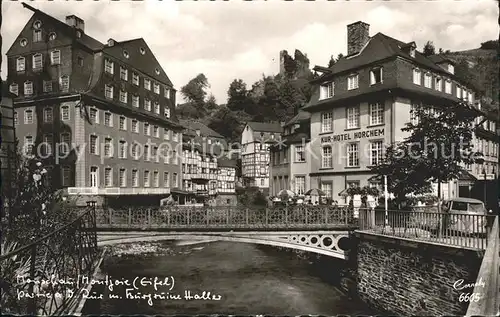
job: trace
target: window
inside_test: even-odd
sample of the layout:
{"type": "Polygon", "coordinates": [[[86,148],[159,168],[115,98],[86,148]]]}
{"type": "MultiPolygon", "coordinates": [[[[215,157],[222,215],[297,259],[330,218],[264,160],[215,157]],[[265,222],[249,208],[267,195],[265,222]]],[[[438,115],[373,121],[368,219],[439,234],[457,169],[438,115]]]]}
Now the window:
{"type": "Polygon", "coordinates": [[[77,59],[77,64],[81,67],[83,67],[84,63],[84,59],[80,56],[78,56],[77,59]]]}
{"type": "Polygon", "coordinates": [[[158,83],[154,83],[154,93],[159,94],[160,94],[160,85],[158,83]]]}
{"type": "Polygon", "coordinates": [[[132,158],[133,158],[137,160],[139,158],[139,154],[138,149],[139,151],[139,145],[137,144],[133,144],[132,147],[132,153],[131,151],[132,158]]]}
{"type": "Polygon", "coordinates": [[[359,75],[357,74],[355,74],[348,77],[348,90],[351,90],[359,88],[359,75]]]}
{"type": "Polygon", "coordinates": [[[305,191],[305,176],[296,176],[295,179],[295,193],[300,196],[304,195],[305,191]]]}
{"type": "Polygon", "coordinates": [[[322,168],[332,168],[332,148],[329,146],[324,146],[322,149],[322,168]]]}
{"type": "Polygon", "coordinates": [[[15,110],[14,115],[14,125],[18,125],[19,123],[18,118],[18,114],[15,110]]]}
{"type": "Polygon", "coordinates": [[[321,120],[321,132],[323,133],[328,132],[332,132],[333,130],[333,113],[331,112],[325,112],[327,113],[322,113],[321,120]]]}
{"type": "Polygon", "coordinates": [[[105,138],[104,151],[105,158],[106,157],[111,157],[113,156],[112,145],[112,139],[110,138],[105,138]]]}
{"type": "Polygon", "coordinates": [[[377,165],[381,163],[383,158],[383,142],[381,141],[370,142],[370,165],[377,165]]]}
{"type": "Polygon", "coordinates": [[[132,120],[131,122],[131,126],[132,132],[137,133],[139,133],[138,121],[136,120],[132,120]]]}
{"type": "Polygon", "coordinates": [[[448,64],[448,71],[453,74],[454,74],[454,65],[450,64],[448,64]]]}
{"type": "Polygon", "coordinates": [[[132,82],[134,85],[139,86],[139,75],[136,73],[132,73],[132,82]]]}
{"type": "Polygon", "coordinates": [[[64,92],[68,92],[69,90],[69,76],[65,75],[60,77],[60,83],[61,91],[64,92]]]}
{"type": "Polygon", "coordinates": [[[144,81],[144,88],[148,90],[151,90],[151,81],[149,79],[145,78],[144,81]]]}
{"type": "Polygon", "coordinates": [[[151,100],[145,99],[144,102],[144,109],[148,111],[151,111],[151,100]]]}
{"type": "Polygon", "coordinates": [[[424,77],[424,86],[427,88],[432,88],[432,75],[430,73],[426,73],[424,77]]]}
{"type": "Polygon", "coordinates": [[[31,155],[33,151],[33,137],[28,135],[29,136],[25,136],[24,141],[24,150],[26,155],[31,155]]]}
{"type": "Polygon", "coordinates": [[[165,128],[164,127],[164,132],[163,137],[165,140],[169,140],[170,138],[170,133],[169,129],[165,128]]]}
{"type": "Polygon", "coordinates": [[[359,128],[360,121],[360,117],[359,106],[355,106],[351,107],[348,107],[347,110],[347,128],[350,129],[355,128],[359,128]]]}
{"type": "Polygon", "coordinates": [[[71,170],[69,166],[63,166],[62,169],[62,186],[66,187],[71,186],[71,170]]]}
{"type": "Polygon", "coordinates": [[[323,84],[320,87],[320,100],[326,99],[330,98],[334,96],[334,82],[331,82],[323,84]]]}
{"type": "Polygon", "coordinates": [[[410,121],[413,125],[417,125],[418,123],[418,117],[416,112],[417,110],[418,105],[414,103],[412,103],[410,107],[410,121]]]}
{"type": "Polygon", "coordinates": [[[163,186],[168,188],[169,186],[170,188],[170,183],[169,174],[168,172],[164,172],[164,175],[163,186]]]}
{"type": "Polygon", "coordinates": [[[153,127],[153,136],[159,138],[159,127],[155,125],[153,127]]]}
{"type": "Polygon", "coordinates": [[[106,59],[105,62],[105,72],[112,74],[114,74],[114,65],[112,61],[108,59],[106,59]]]}
{"type": "Polygon", "coordinates": [[[144,134],[149,136],[150,134],[150,127],[149,123],[145,122],[144,123],[144,134]]]}
{"type": "Polygon", "coordinates": [[[9,87],[9,91],[13,94],[17,96],[19,93],[19,88],[17,84],[16,83],[12,83],[9,87]]]}
{"type": "Polygon", "coordinates": [[[153,174],[153,186],[155,187],[159,187],[159,173],[158,171],[154,171],[153,174]]]}
{"type": "Polygon", "coordinates": [[[178,164],[178,158],[177,153],[174,149],[174,151],[172,151],[173,163],[171,163],[175,165],[178,164]]]}
{"type": "Polygon", "coordinates": [[[121,66],[120,67],[120,79],[127,81],[128,79],[128,70],[125,68],[121,66]]]}
{"type": "Polygon", "coordinates": [[[105,85],[105,97],[109,99],[113,99],[113,86],[107,85],[105,85]]]}
{"type": "Polygon", "coordinates": [[[42,34],[41,30],[33,30],[33,42],[41,42],[42,40],[42,34]]]}
{"type": "Polygon", "coordinates": [[[126,124],[126,117],[122,116],[120,116],[119,121],[119,129],[121,130],[125,130],[127,129],[126,124]]]}
{"type": "Polygon", "coordinates": [[[98,154],[98,136],[94,135],[90,135],[90,144],[89,148],[90,154],[98,154]]]}
{"type": "Polygon", "coordinates": [[[122,167],[119,171],[119,181],[120,187],[126,187],[126,170],[123,168],[122,167]]]}
{"type": "Polygon", "coordinates": [[[377,103],[373,104],[370,104],[370,125],[376,125],[383,124],[384,122],[384,107],[382,103],[377,103]]]}
{"type": "Polygon", "coordinates": [[[156,114],[160,114],[160,104],[158,102],[154,102],[154,111],[156,114]]]}
{"type": "Polygon", "coordinates": [[[157,148],[156,146],[152,148],[152,157],[154,161],[159,162],[158,150],[158,146],[157,148]]]}
{"type": "Polygon", "coordinates": [[[89,111],[90,119],[91,123],[98,124],[99,122],[99,114],[97,109],[93,108],[92,107],[89,111]]]}
{"type": "Polygon", "coordinates": [[[120,102],[124,103],[126,104],[128,100],[127,92],[122,90],[120,90],[119,97],[120,102]]]}
{"type": "Polygon", "coordinates": [[[24,72],[25,70],[25,58],[23,57],[18,57],[16,60],[16,71],[19,72],[24,72]]]}
{"type": "Polygon", "coordinates": [[[68,153],[70,149],[71,141],[71,137],[70,133],[61,133],[60,135],[60,139],[59,152],[64,155],[68,153]]]}
{"type": "Polygon", "coordinates": [[[451,94],[452,92],[452,85],[451,80],[447,79],[445,83],[445,91],[447,94],[451,94]]]}
{"type": "Polygon", "coordinates": [[[332,196],[333,189],[332,188],[332,183],[321,182],[321,190],[325,193],[327,198],[331,198],[332,196]]]}
{"type": "Polygon", "coordinates": [[[51,106],[47,106],[49,107],[45,107],[43,111],[43,121],[46,123],[52,123],[53,121],[53,110],[51,106]]]}
{"type": "Polygon", "coordinates": [[[170,99],[170,89],[166,87],[164,87],[164,96],[168,99],[170,99]]]}
{"type": "Polygon", "coordinates": [[[49,156],[50,155],[52,154],[52,150],[53,136],[52,134],[45,134],[43,137],[43,142],[45,155],[49,156]]]}
{"type": "Polygon", "coordinates": [[[30,81],[26,81],[24,84],[24,94],[25,96],[29,96],[33,95],[33,83],[30,81]]]}
{"type": "Polygon", "coordinates": [[[144,170],[144,187],[149,187],[150,185],[150,172],[146,170],[145,172],[144,170]]]}
{"type": "Polygon", "coordinates": [[[179,174],[175,173],[173,175],[173,186],[176,187],[178,186],[178,175],[179,174]]]}
{"type": "Polygon", "coordinates": [[[50,54],[51,61],[51,65],[59,65],[61,62],[61,55],[59,50],[52,50],[50,54]]]}
{"type": "Polygon", "coordinates": [[[61,120],[64,121],[69,121],[70,119],[70,110],[69,106],[62,106],[61,109],[61,120]]]}
{"type": "Polygon", "coordinates": [[[139,186],[138,183],[139,183],[138,178],[138,173],[137,169],[133,169],[132,172],[132,185],[133,187],[137,187],[139,186]]]}
{"type": "Polygon", "coordinates": [[[53,85],[52,81],[45,81],[44,79],[43,84],[43,92],[47,92],[45,93],[52,92],[53,90],[53,85]]]}
{"type": "Polygon", "coordinates": [[[113,125],[112,114],[109,112],[105,112],[104,115],[104,122],[105,126],[112,127],[113,125]]]}
{"type": "Polygon", "coordinates": [[[121,158],[123,159],[127,157],[127,145],[126,141],[122,140],[120,140],[119,143],[119,158],[121,158]]]}
{"type": "Polygon", "coordinates": [[[380,83],[383,81],[383,71],[382,67],[378,67],[373,69],[370,71],[370,84],[372,85],[380,83]]]}
{"type": "Polygon", "coordinates": [[[132,95],[132,106],[138,108],[139,106],[139,96],[135,95],[132,95]]]}
{"type": "Polygon", "coordinates": [[[419,85],[421,85],[421,73],[420,69],[416,68],[414,69],[413,70],[413,83],[419,85]]]}
{"type": "Polygon", "coordinates": [[[355,167],[359,166],[359,143],[350,143],[348,144],[347,145],[347,166],[350,167],[355,167]]]}
{"type": "Polygon", "coordinates": [[[460,99],[461,99],[462,94],[461,87],[457,85],[456,86],[456,97],[460,99]]]}
{"type": "Polygon", "coordinates": [[[164,115],[166,118],[170,118],[170,108],[167,106],[165,106],[164,111],[164,115]]]}
{"type": "Polygon", "coordinates": [[[297,145],[295,146],[296,154],[296,162],[304,162],[306,161],[305,156],[305,150],[303,145],[297,145]]]}
{"type": "Polygon", "coordinates": [[[174,132],[173,133],[173,141],[178,142],[178,133],[174,132]]]}
{"type": "Polygon", "coordinates": [[[436,77],[435,80],[435,89],[439,91],[442,91],[442,79],[440,77],[436,77]]]}
{"type": "Polygon", "coordinates": [[[106,168],[105,169],[105,176],[104,174],[105,181],[105,185],[106,187],[110,187],[113,186],[112,173],[112,169],[108,167],[106,168]]]}
{"type": "Polygon", "coordinates": [[[147,162],[148,161],[150,160],[150,154],[149,145],[144,145],[144,158],[147,162]]]}

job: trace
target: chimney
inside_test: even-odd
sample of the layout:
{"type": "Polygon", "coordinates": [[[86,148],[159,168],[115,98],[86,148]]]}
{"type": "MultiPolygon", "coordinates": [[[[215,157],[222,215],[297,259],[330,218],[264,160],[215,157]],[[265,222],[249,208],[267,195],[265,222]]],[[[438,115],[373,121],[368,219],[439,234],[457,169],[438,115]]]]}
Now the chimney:
{"type": "Polygon", "coordinates": [[[364,46],[370,39],[369,34],[369,24],[360,21],[347,25],[347,56],[353,55],[359,53],[364,46]]]}
{"type": "Polygon", "coordinates": [[[71,16],[66,16],[66,24],[82,31],[83,34],[84,32],[84,28],[85,24],[83,20],[80,18],[74,15],[69,15],[71,16]]]}

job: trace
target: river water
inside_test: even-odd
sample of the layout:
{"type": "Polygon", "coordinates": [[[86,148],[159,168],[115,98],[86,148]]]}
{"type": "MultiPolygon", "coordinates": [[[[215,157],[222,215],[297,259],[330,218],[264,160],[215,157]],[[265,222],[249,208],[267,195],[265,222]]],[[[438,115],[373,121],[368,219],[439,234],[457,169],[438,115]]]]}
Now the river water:
{"type": "MultiPolygon", "coordinates": [[[[220,300],[153,299],[149,304],[147,299],[126,299],[125,286],[115,286],[112,292],[103,286],[95,286],[90,293],[103,294],[103,300],[87,300],[82,314],[163,314],[250,314],[291,315],[308,314],[331,315],[343,314],[348,315],[371,315],[376,314],[359,301],[350,298],[333,282],[327,282],[322,273],[316,272],[317,266],[309,260],[298,257],[297,254],[282,251],[275,248],[242,243],[214,242],[199,244],[182,244],[171,242],[161,243],[162,255],[134,255],[108,256],[101,267],[103,273],[114,279],[127,279],[132,280],[136,277],[161,277],[163,281],[165,277],[172,276],[175,283],[172,290],[167,286],[159,286],[157,292],[150,285],[133,292],[150,293],[178,294],[183,298],[186,290],[191,291],[191,295],[211,292],[210,297],[220,295],[220,300]],[[123,299],[109,299],[110,292],[123,299]]],[[[121,245],[122,250],[130,250],[130,245],[121,245]]],[[[334,266],[326,270],[336,271],[334,266]]]]}

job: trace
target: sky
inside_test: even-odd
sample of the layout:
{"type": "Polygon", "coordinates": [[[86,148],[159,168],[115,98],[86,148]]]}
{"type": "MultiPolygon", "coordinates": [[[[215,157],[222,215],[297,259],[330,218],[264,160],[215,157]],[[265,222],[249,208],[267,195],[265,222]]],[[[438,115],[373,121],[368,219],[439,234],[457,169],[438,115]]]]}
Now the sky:
{"type": "MultiPolygon", "coordinates": [[[[311,68],[317,65],[326,66],[331,55],[346,54],[347,47],[346,25],[359,20],[370,24],[370,36],[380,32],[405,42],[415,41],[419,50],[428,41],[433,41],[437,49],[463,50],[478,48],[481,42],[499,38],[498,3],[492,0],[382,1],[352,1],[348,2],[306,1],[283,2],[279,0],[257,1],[160,1],[156,0],[136,1],[26,1],[31,5],[63,21],[67,15],[75,14],[85,21],[85,33],[104,43],[110,38],[120,41],[143,37],[178,90],[197,74],[204,73],[210,84],[209,92],[215,96],[218,103],[226,103],[229,84],[235,79],[243,79],[249,88],[264,75],[273,75],[279,73],[279,52],[285,49],[292,55],[296,48],[309,56],[311,68]]],[[[3,39],[2,52],[3,57],[33,13],[17,1],[3,1],[3,21],[1,31],[3,39]]],[[[2,60],[1,77],[6,78],[5,56],[2,60]]],[[[181,96],[177,96],[178,101],[182,100],[181,96]]]]}

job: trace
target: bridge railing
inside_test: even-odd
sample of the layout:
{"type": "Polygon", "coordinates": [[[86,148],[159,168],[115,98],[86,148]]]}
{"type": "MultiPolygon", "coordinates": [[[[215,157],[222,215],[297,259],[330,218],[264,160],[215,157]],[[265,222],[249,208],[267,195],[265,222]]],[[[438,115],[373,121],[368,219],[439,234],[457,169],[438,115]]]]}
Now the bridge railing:
{"type": "Polygon", "coordinates": [[[497,316],[500,312],[500,271],[499,273],[500,260],[499,256],[500,240],[499,217],[497,216],[488,237],[488,243],[478,275],[476,285],[472,294],[469,298],[470,303],[467,311],[466,316],[497,316]]]}
{"type": "Polygon", "coordinates": [[[97,208],[97,227],[102,228],[165,228],[180,229],[184,228],[195,229],[217,228],[224,229],[261,229],[326,228],[357,225],[352,210],[345,206],[304,206],[276,207],[253,207],[249,208],[229,206],[211,207],[181,207],[177,206],[156,208],[138,207],[121,209],[111,208],[97,208]]]}
{"type": "Polygon", "coordinates": [[[95,207],[90,206],[72,222],[28,244],[0,256],[1,274],[1,302],[2,312],[10,314],[43,315],[58,315],[67,313],[80,299],[80,291],[85,285],[78,278],[85,276],[91,279],[98,257],[95,207]]]}
{"type": "Polygon", "coordinates": [[[386,223],[385,210],[375,211],[368,209],[361,209],[359,222],[360,230],[369,231],[383,235],[407,238],[412,239],[476,249],[485,249],[488,229],[492,227],[493,217],[484,215],[472,215],[455,213],[431,212],[419,210],[408,211],[388,210],[387,215],[387,225],[386,223]]]}

